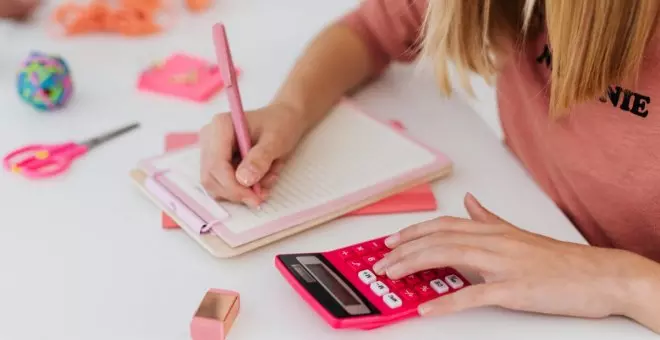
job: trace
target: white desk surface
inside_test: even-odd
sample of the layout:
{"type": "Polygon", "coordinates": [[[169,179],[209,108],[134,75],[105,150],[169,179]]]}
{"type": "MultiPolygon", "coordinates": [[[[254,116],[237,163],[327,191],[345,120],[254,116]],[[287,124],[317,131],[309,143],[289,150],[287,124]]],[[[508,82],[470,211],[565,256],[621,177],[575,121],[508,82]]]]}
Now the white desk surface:
{"type": "Polygon", "coordinates": [[[132,185],[127,174],[139,159],[161,152],[165,132],[198,130],[215,112],[228,109],[223,94],[207,105],[136,92],[134,84],[139,71],[152,61],[179,50],[214,59],[209,27],[218,19],[227,23],[236,63],[245,70],[241,83],[246,106],[253,109],[267,102],[310,37],[327,22],[357,2],[348,0],[320,1],[218,0],[214,10],[198,17],[181,13],[180,23],[164,36],[133,40],[111,37],[89,37],[60,40],[49,38],[42,26],[3,25],[0,30],[0,154],[27,143],[82,139],[137,119],[143,127],[94,151],[76,163],[66,176],[46,181],[30,181],[0,171],[0,325],[0,338],[13,340],[76,339],[117,340],[188,340],[188,324],[204,292],[212,287],[240,290],[243,309],[228,339],[252,340],[275,339],[438,339],[530,339],[649,339],[657,337],[631,321],[620,318],[593,321],[517,313],[494,309],[481,309],[436,319],[417,319],[369,332],[331,330],[290,288],[272,265],[275,254],[327,250],[386,234],[412,223],[443,214],[465,216],[461,198],[467,190],[474,193],[491,209],[521,226],[558,239],[583,242],[581,237],[552,203],[537,188],[479,117],[464,102],[440,99],[428,72],[398,67],[360,95],[357,101],[376,116],[401,119],[413,134],[446,152],[456,163],[454,176],[435,184],[440,210],[433,213],[343,219],[232,260],[217,260],[208,255],[180,231],[161,230],[159,212],[132,185]],[[17,65],[33,49],[62,54],[72,66],[76,88],[74,99],[66,111],[50,114],[35,113],[20,101],[13,88],[17,65]]]}

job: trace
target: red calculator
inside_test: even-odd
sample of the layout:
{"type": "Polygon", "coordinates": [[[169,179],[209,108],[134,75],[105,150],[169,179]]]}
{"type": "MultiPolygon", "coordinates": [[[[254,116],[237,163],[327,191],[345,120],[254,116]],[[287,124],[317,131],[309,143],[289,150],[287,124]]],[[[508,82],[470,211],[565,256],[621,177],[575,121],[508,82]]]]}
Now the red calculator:
{"type": "Polygon", "coordinates": [[[322,253],[294,254],[277,255],[276,266],[285,278],[312,308],[333,328],[350,328],[367,330],[380,327],[419,315],[417,309],[419,304],[453,292],[470,285],[467,279],[455,269],[449,267],[433,269],[410,275],[400,280],[392,280],[385,276],[377,276],[371,267],[388,253],[389,249],[384,245],[385,237],[322,253]]]}

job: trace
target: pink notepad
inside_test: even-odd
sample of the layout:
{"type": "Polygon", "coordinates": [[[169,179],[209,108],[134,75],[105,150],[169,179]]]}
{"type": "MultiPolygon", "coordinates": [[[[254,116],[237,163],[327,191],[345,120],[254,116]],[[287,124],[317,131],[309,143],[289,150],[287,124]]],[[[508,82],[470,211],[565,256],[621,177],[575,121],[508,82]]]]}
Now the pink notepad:
{"type": "MultiPolygon", "coordinates": [[[[160,64],[156,64],[141,74],[138,83],[138,88],[142,90],[199,102],[203,102],[208,100],[214,95],[224,88],[224,82],[217,66],[199,58],[183,54],[174,54],[160,64]]],[[[239,70],[235,70],[239,74],[239,70]]]]}
{"type": "MultiPolygon", "coordinates": [[[[426,183],[413,188],[401,193],[391,196],[380,201],[349,213],[345,216],[371,215],[429,211],[437,210],[437,202],[430,184],[426,183]]],[[[199,136],[195,133],[171,133],[165,136],[165,144],[166,151],[171,151],[197,143],[199,136]]],[[[178,229],[179,227],[176,222],[166,214],[162,212],[162,227],[166,229],[178,229]]],[[[397,121],[391,121],[393,127],[400,130],[404,130],[403,125],[397,121]]]]}

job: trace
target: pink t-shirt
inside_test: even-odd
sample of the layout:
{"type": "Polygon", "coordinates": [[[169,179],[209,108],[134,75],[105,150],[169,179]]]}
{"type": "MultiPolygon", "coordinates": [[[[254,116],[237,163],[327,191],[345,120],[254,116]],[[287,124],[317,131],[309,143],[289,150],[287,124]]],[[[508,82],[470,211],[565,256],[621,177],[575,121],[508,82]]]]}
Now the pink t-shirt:
{"type": "MultiPolygon", "coordinates": [[[[526,54],[519,54],[505,65],[498,77],[497,90],[499,113],[507,144],[537,182],[573,222],[592,245],[630,250],[660,262],[660,108],[655,101],[655,93],[660,93],[660,38],[654,33],[646,53],[641,79],[636,88],[627,89],[612,84],[606,96],[575,107],[567,119],[551,121],[548,114],[549,104],[548,82],[550,75],[551,56],[547,47],[547,35],[543,34],[527,45],[526,54]]],[[[408,62],[417,58],[413,46],[421,31],[427,1],[391,0],[364,0],[356,10],[342,18],[368,45],[378,68],[382,69],[392,61],[408,62]]]]}

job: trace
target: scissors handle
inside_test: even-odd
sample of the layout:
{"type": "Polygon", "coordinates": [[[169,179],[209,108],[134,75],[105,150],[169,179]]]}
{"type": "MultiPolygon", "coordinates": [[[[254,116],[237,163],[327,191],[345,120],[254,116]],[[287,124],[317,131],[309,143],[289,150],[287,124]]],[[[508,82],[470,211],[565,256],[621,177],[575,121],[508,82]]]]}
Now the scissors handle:
{"type": "Polygon", "coordinates": [[[4,158],[3,164],[6,169],[13,172],[19,173],[29,178],[37,179],[40,178],[52,177],[61,173],[69,168],[73,160],[87,152],[88,147],[72,142],[68,142],[63,144],[51,145],[41,145],[37,144],[25,146],[10,153],[4,158]]]}

